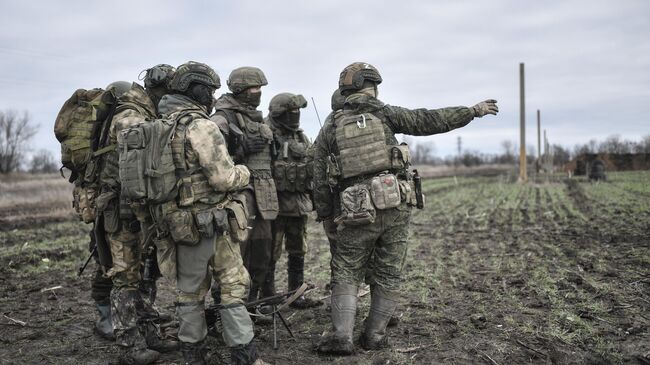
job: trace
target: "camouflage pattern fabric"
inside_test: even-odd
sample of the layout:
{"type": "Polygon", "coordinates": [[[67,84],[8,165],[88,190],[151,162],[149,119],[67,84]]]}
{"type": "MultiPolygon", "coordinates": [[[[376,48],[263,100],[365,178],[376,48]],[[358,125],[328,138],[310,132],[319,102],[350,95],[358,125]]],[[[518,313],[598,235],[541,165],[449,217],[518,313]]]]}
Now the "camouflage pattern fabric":
{"type": "Polygon", "coordinates": [[[273,223],[272,229],[273,231],[273,262],[277,262],[282,254],[283,243],[286,250],[289,255],[297,255],[304,256],[308,249],[306,225],[308,220],[308,216],[300,216],[296,217],[279,215],[273,223]]]}

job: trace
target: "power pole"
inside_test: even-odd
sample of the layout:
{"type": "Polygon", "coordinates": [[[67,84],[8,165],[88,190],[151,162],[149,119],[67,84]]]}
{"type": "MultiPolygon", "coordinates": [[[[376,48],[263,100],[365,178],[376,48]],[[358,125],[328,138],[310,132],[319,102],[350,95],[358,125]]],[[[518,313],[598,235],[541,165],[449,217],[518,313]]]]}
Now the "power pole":
{"type": "Polygon", "coordinates": [[[527,164],[526,157],[525,134],[525,96],[524,67],[524,63],[520,63],[520,68],[519,66],[520,74],[520,166],[519,181],[523,182],[527,181],[527,164]]]}
{"type": "Polygon", "coordinates": [[[537,148],[538,146],[537,153],[537,162],[536,166],[537,172],[538,174],[540,170],[541,158],[541,142],[540,127],[541,123],[540,118],[540,111],[541,110],[537,109],[537,148]]]}

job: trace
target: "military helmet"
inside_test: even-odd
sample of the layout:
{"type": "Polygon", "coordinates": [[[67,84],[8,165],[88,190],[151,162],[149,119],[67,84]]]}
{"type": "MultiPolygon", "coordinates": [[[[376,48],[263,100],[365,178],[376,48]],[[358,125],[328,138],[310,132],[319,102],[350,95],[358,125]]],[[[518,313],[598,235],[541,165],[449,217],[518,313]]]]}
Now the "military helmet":
{"type": "Polygon", "coordinates": [[[191,83],[195,82],[203,84],[217,89],[221,86],[219,77],[215,71],[209,66],[203,63],[191,61],[183,64],[178,67],[169,82],[169,87],[171,90],[183,92],[187,90],[191,83]]]}
{"type": "Polygon", "coordinates": [[[332,111],[343,109],[345,98],[341,93],[340,89],[336,89],[333,93],[331,99],[331,105],[332,111]]]}
{"type": "Polygon", "coordinates": [[[273,116],[277,116],[289,110],[304,108],[307,106],[307,101],[302,95],[298,94],[297,95],[289,93],[280,93],[273,97],[270,102],[269,107],[270,114],[273,116]]]}
{"type": "Polygon", "coordinates": [[[123,81],[115,81],[106,86],[105,90],[108,91],[112,91],[114,95],[118,98],[131,89],[132,85],[132,83],[131,82],[123,81]]]}
{"type": "Polygon", "coordinates": [[[360,62],[356,62],[346,66],[340,74],[339,83],[339,89],[341,93],[348,90],[361,90],[365,80],[380,84],[382,80],[381,76],[376,68],[368,63],[360,62]]]}
{"type": "Polygon", "coordinates": [[[237,94],[251,87],[264,86],[268,84],[267,80],[261,69],[254,67],[244,66],[246,67],[239,67],[231,72],[227,81],[227,84],[232,93],[237,94]]]}
{"type": "Polygon", "coordinates": [[[159,87],[161,86],[166,87],[170,80],[172,79],[176,69],[172,66],[167,64],[159,64],[155,66],[150,68],[143,71],[145,74],[143,78],[140,79],[144,81],[144,85],[146,88],[159,87]]]}

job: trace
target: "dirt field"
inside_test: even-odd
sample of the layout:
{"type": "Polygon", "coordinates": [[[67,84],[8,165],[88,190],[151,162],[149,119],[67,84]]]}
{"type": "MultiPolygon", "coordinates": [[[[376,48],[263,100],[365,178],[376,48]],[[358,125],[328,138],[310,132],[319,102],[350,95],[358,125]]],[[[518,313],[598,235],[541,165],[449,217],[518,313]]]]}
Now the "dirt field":
{"type": "MultiPolygon", "coordinates": [[[[590,184],[584,180],[548,179],[524,185],[512,183],[507,176],[427,179],[427,208],[413,215],[412,235],[403,288],[404,295],[398,310],[400,324],[389,329],[392,349],[368,353],[359,348],[352,357],[326,357],[316,354],[313,347],[329,324],[329,314],[325,308],[303,311],[284,311],[297,338],[291,339],[281,327],[278,352],[272,349],[272,332],[269,326],[257,326],[257,341],[266,360],[274,364],[547,364],[650,364],[650,172],[611,173],[607,183],[590,184]]],[[[67,182],[51,176],[28,182],[0,180],[0,364],[107,364],[117,351],[113,343],[97,338],[92,331],[94,312],[89,293],[92,264],[81,279],[76,277],[76,267],[87,253],[87,226],[71,220],[67,182]],[[10,319],[26,322],[24,326],[10,319]]],[[[325,297],[329,273],[329,248],[320,227],[313,223],[309,228],[311,247],[307,277],[319,287],[311,296],[325,297]]],[[[173,291],[162,282],[158,303],[162,310],[172,312],[173,291]]],[[[359,332],[368,309],[369,297],[362,297],[355,334],[359,332]]],[[[285,257],[278,268],[280,290],[286,288],[285,257]]],[[[181,364],[181,353],[166,355],[160,364],[181,364]]],[[[215,353],[227,353],[212,337],[209,344],[215,353]]]]}

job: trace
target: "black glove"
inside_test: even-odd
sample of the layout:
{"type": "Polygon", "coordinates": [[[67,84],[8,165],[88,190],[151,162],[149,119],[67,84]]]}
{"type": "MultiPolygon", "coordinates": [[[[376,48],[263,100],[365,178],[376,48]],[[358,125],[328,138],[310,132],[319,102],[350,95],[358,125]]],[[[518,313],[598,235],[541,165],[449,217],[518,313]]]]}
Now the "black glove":
{"type": "Polygon", "coordinates": [[[266,139],[259,135],[253,136],[246,139],[244,143],[244,147],[246,154],[258,153],[264,150],[264,149],[268,143],[266,139]]]}

